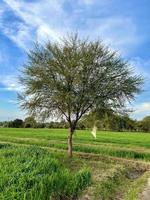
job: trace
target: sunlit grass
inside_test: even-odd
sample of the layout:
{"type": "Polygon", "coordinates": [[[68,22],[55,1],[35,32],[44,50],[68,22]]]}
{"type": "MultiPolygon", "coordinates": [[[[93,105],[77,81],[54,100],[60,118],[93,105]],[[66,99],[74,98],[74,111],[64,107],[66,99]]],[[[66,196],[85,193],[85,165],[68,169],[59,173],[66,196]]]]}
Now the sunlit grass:
{"type": "MultiPolygon", "coordinates": [[[[122,132],[124,133],[112,132],[97,132],[97,139],[94,139],[88,130],[82,131],[76,131],[73,142],[73,150],[79,152],[92,153],[101,155],[105,155],[124,158],[135,159],[143,160],[148,161],[150,160],[150,135],[145,133],[130,133],[122,132]]],[[[67,150],[67,130],[63,129],[0,129],[0,140],[2,141],[23,144],[37,145],[45,147],[56,148],[61,150],[67,150]]]]}
{"type": "Polygon", "coordinates": [[[90,184],[91,180],[91,171],[87,168],[83,168],[74,174],[59,161],[56,157],[45,150],[35,147],[14,147],[1,145],[0,155],[1,159],[0,164],[0,175],[1,179],[0,184],[0,200],[10,199],[14,199],[21,200],[21,199],[28,200],[47,200],[54,199],[58,200],[63,199],[69,200],[74,199],[90,184]]]}
{"type": "Polygon", "coordinates": [[[74,136],[73,143],[74,158],[70,160],[67,156],[67,134],[68,130],[62,129],[6,129],[0,128],[0,137],[2,153],[0,156],[2,156],[1,165],[1,176],[3,179],[0,186],[2,193],[2,199],[38,199],[36,191],[38,191],[40,195],[40,199],[45,200],[51,196],[55,199],[60,198],[56,195],[59,189],[62,199],[70,200],[75,194],[87,195],[93,200],[100,199],[109,200],[110,198],[115,199],[117,195],[121,196],[129,200],[133,200],[132,197],[136,198],[146,182],[147,176],[143,175],[148,168],[150,159],[150,135],[146,133],[110,132],[99,131],[97,134],[97,139],[93,138],[89,130],[77,130],[74,136]],[[55,188],[49,191],[49,184],[52,184],[51,179],[45,179],[44,177],[51,177],[53,171],[49,165],[53,160],[57,162],[60,170],[56,179],[61,186],[57,187],[55,183],[55,188]],[[25,189],[23,185],[28,178],[34,183],[29,186],[29,191],[25,189]],[[36,145],[39,152],[41,152],[39,158],[35,159],[36,150],[32,150],[32,145],[36,145]],[[38,173],[40,168],[43,178],[39,175],[40,179],[35,180],[33,174],[38,173]],[[92,174],[92,184],[85,190],[84,190],[90,183],[90,175],[89,168],[92,174]],[[136,179],[132,179],[132,173],[134,177],[134,173],[138,175],[136,179]],[[26,174],[19,169],[28,169],[26,174]],[[8,184],[4,181],[10,180],[14,182],[8,184]],[[18,177],[19,183],[18,187],[15,185],[18,177]],[[75,187],[72,182],[72,181],[78,183],[75,187]],[[119,158],[125,158],[125,163],[119,158]],[[75,189],[77,187],[81,188],[81,190],[75,189]],[[84,178],[80,180],[82,174],[84,178]],[[62,182],[58,179],[63,179],[63,182],[62,182]],[[71,187],[71,190],[65,189],[71,187]],[[43,151],[40,147],[45,148],[43,151]],[[85,181],[81,182],[85,177],[85,181]],[[24,192],[24,196],[16,196],[19,195],[23,195],[24,192]],[[119,159],[117,163],[116,158],[119,159]],[[78,177],[78,170],[80,175],[78,177]],[[82,190],[85,191],[81,194],[82,190]],[[79,183],[80,181],[83,187],[79,183]],[[146,163],[142,161],[147,161],[146,163]],[[128,176],[129,173],[131,177],[128,176]]]}

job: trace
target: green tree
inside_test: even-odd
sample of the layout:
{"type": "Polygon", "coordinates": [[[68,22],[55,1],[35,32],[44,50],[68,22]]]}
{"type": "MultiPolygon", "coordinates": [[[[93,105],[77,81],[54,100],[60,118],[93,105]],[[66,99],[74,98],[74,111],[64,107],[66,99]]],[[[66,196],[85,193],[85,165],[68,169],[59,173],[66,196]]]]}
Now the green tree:
{"type": "Polygon", "coordinates": [[[14,119],[16,120],[10,121],[8,122],[7,126],[10,127],[15,128],[19,128],[23,127],[23,120],[19,119],[14,119]]]}
{"type": "Polygon", "coordinates": [[[150,132],[150,116],[146,116],[143,120],[139,122],[139,126],[141,130],[146,132],[150,132]]]}
{"type": "Polygon", "coordinates": [[[86,114],[83,118],[83,123],[84,123],[86,128],[91,128],[95,125],[99,128],[103,130],[104,129],[106,129],[106,127],[109,127],[108,121],[109,122],[108,118],[111,118],[115,115],[113,114],[114,112],[112,109],[103,107],[101,108],[96,108],[96,109],[91,111],[90,113],[86,114]]]}
{"type": "Polygon", "coordinates": [[[134,98],[135,94],[139,93],[141,88],[142,80],[141,76],[134,75],[127,62],[123,61],[117,54],[106,47],[98,40],[96,41],[91,41],[80,39],[77,34],[61,39],[60,43],[55,43],[47,42],[44,46],[36,45],[34,49],[30,51],[27,62],[24,68],[20,81],[24,87],[24,92],[19,95],[20,103],[23,109],[27,109],[32,114],[38,117],[47,118],[51,116],[63,116],[68,122],[70,129],[68,136],[68,152],[70,157],[72,157],[72,138],[78,122],[84,114],[96,108],[109,107],[115,108],[124,106],[125,102],[134,98]]]}
{"type": "Polygon", "coordinates": [[[30,116],[26,118],[25,117],[24,123],[24,127],[27,128],[35,128],[37,123],[36,124],[36,119],[35,121],[34,117],[30,116]]]}

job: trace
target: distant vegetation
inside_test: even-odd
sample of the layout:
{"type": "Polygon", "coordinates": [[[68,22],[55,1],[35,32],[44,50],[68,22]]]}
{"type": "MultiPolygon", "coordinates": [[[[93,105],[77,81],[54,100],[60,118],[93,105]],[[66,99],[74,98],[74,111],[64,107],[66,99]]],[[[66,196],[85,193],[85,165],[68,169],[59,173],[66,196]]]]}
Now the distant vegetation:
{"type": "MultiPolygon", "coordinates": [[[[100,116],[96,116],[96,118],[91,114],[87,115],[83,118],[83,119],[78,122],[77,129],[80,130],[91,129],[95,123],[96,127],[97,125],[98,130],[113,131],[131,131],[146,132],[150,132],[150,116],[148,116],[139,121],[135,120],[134,120],[127,115],[123,115],[113,114],[109,115],[107,114],[102,117],[100,116]]],[[[20,119],[16,119],[12,121],[8,121],[0,122],[0,127],[15,128],[64,128],[69,128],[68,123],[65,121],[56,122],[52,121],[48,123],[37,122],[33,117],[26,117],[24,121],[20,119]]]]}

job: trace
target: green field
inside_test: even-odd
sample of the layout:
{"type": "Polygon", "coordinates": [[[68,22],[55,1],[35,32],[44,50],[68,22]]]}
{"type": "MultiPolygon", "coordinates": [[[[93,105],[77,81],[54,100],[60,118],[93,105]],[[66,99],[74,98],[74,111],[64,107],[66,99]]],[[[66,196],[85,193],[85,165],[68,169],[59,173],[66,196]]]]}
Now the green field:
{"type": "MultiPolygon", "coordinates": [[[[1,157],[2,155],[0,174],[3,180],[0,183],[0,187],[2,195],[1,199],[38,199],[36,191],[38,189],[43,199],[50,199],[50,195],[52,194],[52,199],[73,199],[74,192],[79,194],[81,200],[86,198],[98,200],[97,199],[107,200],[111,199],[138,200],[138,195],[143,189],[149,176],[150,152],[150,134],[143,133],[115,132],[104,132],[98,131],[96,140],[93,138],[89,130],[76,131],[73,141],[73,146],[74,156],[72,160],[68,158],[66,153],[67,147],[67,130],[61,129],[7,129],[0,128],[1,157]],[[24,184],[25,177],[31,174],[33,177],[35,168],[39,170],[35,160],[33,160],[35,167],[31,166],[31,169],[24,174],[24,178],[18,171],[18,180],[21,182],[19,191],[21,196],[15,197],[15,183],[9,182],[14,175],[14,169],[18,168],[15,166],[21,166],[24,170],[32,157],[29,148],[36,148],[32,151],[34,156],[35,151],[42,151],[41,158],[39,155],[39,163],[45,163],[44,160],[48,163],[52,161],[47,160],[49,156],[56,160],[62,167],[60,171],[67,170],[67,175],[63,180],[75,180],[72,182],[77,182],[75,177],[80,175],[76,174],[84,171],[87,176],[90,170],[91,180],[88,179],[89,175],[87,177],[82,174],[84,178],[80,177],[85,183],[78,187],[82,190],[78,191],[77,186],[72,184],[72,190],[68,192],[69,184],[66,184],[66,190],[62,184],[59,188],[54,188],[54,191],[61,190],[61,198],[55,195],[52,190],[45,189],[45,184],[49,186],[49,178],[45,179],[38,178],[33,181],[34,183],[31,188],[25,187],[24,184]],[[20,164],[19,156],[23,158],[23,160],[27,160],[24,165],[20,164]],[[70,197],[62,197],[69,193],[70,197]],[[7,189],[5,182],[6,181],[9,186],[7,189]],[[6,198],[8,190],[10,192],[7,198],[6,198]],[[8,167],[9,162],[13,164],[8,167]],[[32,190],[34,194],[30,194],[31,191],[32,190]],[[33,145],[37,147],[30,147],[33,145]],[[18,161],[16,158],[18,154],[18,161]],[[8,176],[10,172],[10,177],[8,176]],[[68,191],[64,194],[62,193],[68,191]]],[[[41,169],[40,173],[44,174],[46,170],[48,178],[49,174],[54,172],[48,171],[47,167],[43,164],[43,168],[41,169]]]]}

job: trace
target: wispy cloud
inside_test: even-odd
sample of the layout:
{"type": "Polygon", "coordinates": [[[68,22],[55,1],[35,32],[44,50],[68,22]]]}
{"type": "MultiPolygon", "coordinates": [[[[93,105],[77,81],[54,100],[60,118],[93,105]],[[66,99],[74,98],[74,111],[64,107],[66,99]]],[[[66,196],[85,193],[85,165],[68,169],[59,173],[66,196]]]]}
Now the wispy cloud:
{"type": "MultiPolygon", "coordinates": [[[[131,64],[136,68],[136,72],[144,75],[145,79],[145,85],[144,87],[147,91],[143,93],[141,97],[142,101],[134,102],[133,110],[136,110],[135,115],[139,117],[149,113],[149,100],[150,96],[149,92],[150,78],[150,60],[141,59],[140,55],[131,58],[131,53],[133,57],[135,49],[138,53],[138,47],[144,47],[145,37],[147,37],[149,29],[146,29],[146,33],[139,19],[135,18],[137,13],[132,10],[133,4],[136,8],[134,1],[128,1],[124,3],[120,0],[120,5],[116,5],[116,0],[106,0],[102,1],[98,0],[78,0],[74,1],[62,0],[40,0],[36,1],[16,0],[2,0],[0,3],[0,32],[3,34],[19,47],[14,49],[14,45],[9,41],[8,43],[4,41],[4,46],[0,50],[0,87],[0,91],[9,91],[16,92],[22,89],[19,84],[16,76],[17,70],[22,64],[24,55],[22,49],[26,51],[31,48],[34,41],[44,42],[47,40],[58,40],[67,33],[76,31],[83,37],[88,37],[93,40],[98,37],[103,40],[106,44],[111,45],[112,48],[118,51],[131,60],[131,64]],[[12,45],[12,49],[8,50],[10,44],[12,45]],[[124,5],[128,7],[127,11],[124,7],[124,5]],[[19,58],[22,61],[18,63],[19,58]],[[17,53],[21,51],[21,55],[17,53]],[[3,73],[4,77],[1,77],[3,73]]],[[[10,103],[12,107],[13,101],[10,99],[10,103]]]]}
{"type": "MultiPolygon", "coordinates": [[[[141,42],[143,38],[139,37],[137,33],[137,29],[136,25],[131,17],[116,15],[115,14],[111,16],[104,13],[104,15],[94,16],[93,10],[96,6],[100,9],[97,10],[103,10],[107,8],[112,4],[112,0],[107,0],[103,2],[99,1],[91,0],[80,0],[74,3],[74,6],[71,14],[65,7],[65,5],[70,2],[63,0],[59,0],[51,1],[47,0],[43,1],[42,0],[29,2],[16,0],[4,0],[6,6],[13,11],[16,16],[21,20],[21,22],[17,22],[13,27],[9,25],[5,26],[5,21],[3,21],[2,25],[3,33],[7,36],[19,46],[25,49],[29,48],[32,42],[36,40],[40,41],[44,41],[47,39],[53,40],[57,40],[68,32],[74,31],[78,31],[81,35],[86,36],[90,36],[93,40],[93,38],[98,37],[108,44],[109,44],[114,48],[126,54],[130,47],[134,47],[141,42]],[[88,5],[88,11],[91,10],[90,14],[85,13],[88,5]]],[[[3,16],[7,15],[8,10],[7,9],[3,12],[3,16]]]]}
{"type": "Polygon", "coordinates": [[[25,113],[23,116],[23,112],[19,110],[14,110],[16,111],[12,110],[14,111],[5,109],[0,109],[0,121],[11,120],[18,118],[23,119],[24,119],[25,115],[25,113]]]}
{"type": "Polygon", "coordinates": [[[109,17],[104,17],[93,20],[93,18],[88,18],[86,21],[86,28],[84,28],[83,33],[84,34],[88,33],[89,35],[93,37],[93,38],[98,37],[104,41],[105,43],[109,45],[116,50],[125,55],[129,54],[133,49],[143,41],[143,38],[138,35],[137,30],[136,24],[134,22],[132,18],[123,16],[113,16],[109,17]]]}
{"type": "Polygon", "coordinates": [[[150,102],[145,102],[143,103],[142,103],[136,106],[135,109],[135,113],[145,113],[145,112],[150,114],[150,102]]]}
{"type": "Polygon", "coordinates": [[[18,92],[22,90],[22,86],[18,83],[18,80],[16,76],[8,75],[4,77],[0,76],[0,81],[1,85],[2,85],[4,86],[0,88],[1,91],[14,91],[18,92]]]}
{"type": "Polygon", "coordinates": [[[142,119],[146,116],[150,116],[150,102],[142,102],[144,103],[139,103],[133,106],[134,113],[133,111],[130,115],[130,116],[135,119],[141,120],[142,119]]]}
{"type": "Polygon", "coordinates": [[[16,104],[14,105],[18,104],[18,101],[13,99],[9,99],[8,102],[9,103],[16,104]]]}
{"type": "Polygon", "coordinates": [[[150,71],[149,73],[150,65],[150,59],[146,60],[139,57],[138,57],[131,58],[131,62],[130,60],[131,65],[135,68],[137,73],[143,74],[147,80],[150,80],[150,71]]]}
{"type": "MultiPolygon", "coordinates": [[[[6,28],[3,21],[3,26],[2,26],[4,34],[10,38],[12,40],[19,46],[25,49],[26,50],[35,40],[42,41],[48,38],[52,40],[57,40],[60,36],[62,34],[62,30],[58,30],[59,19],[61,22],[64,15],[63,16],[63,11],[61,8],[61,1],[51,1],[45,0],[47,1],[29,2],[13,0],[4,0],[8,7],[13,11],[15,15],[21,19],[21,22],[17,22],[12,27],[8,25],[6,28]],[[16,27],[15,29],[13,28],[16,27]]],[[[7,14],[7,9],[6,12],[3,12],[3,16],[7,14]]]]}
{"type": "Polygon", "coordinates": [[[144,90],[141,95],[142,97],[143,95],[143,99],[145,98],[149,99],[148,98],[150,99],[150,59],[145,60],[139,57],[137,57],[129,59],[132,61],[130,61],[131,67],[132,65],[135,70],[135,73],[141,75],[142,75],[144,82],[143,88],[142,89],[144,90]]]}
{"type": "Polygon", "coordinates": [[[3,25],[1,25],[2,30],[3,28],[3,33],[10,39],[20,47],[24,49],[26,52],[28,49],[34,41],[32,34],[32,33],[29,27],[22,23],[13,23],[13,26],[17,28],[16,29],[8,26],[7,27],[3,25]]]}

